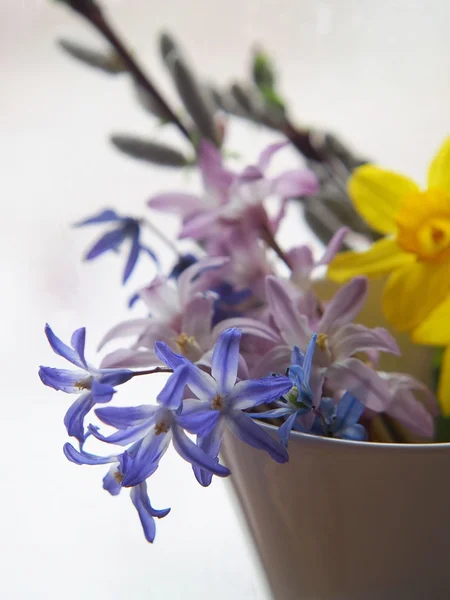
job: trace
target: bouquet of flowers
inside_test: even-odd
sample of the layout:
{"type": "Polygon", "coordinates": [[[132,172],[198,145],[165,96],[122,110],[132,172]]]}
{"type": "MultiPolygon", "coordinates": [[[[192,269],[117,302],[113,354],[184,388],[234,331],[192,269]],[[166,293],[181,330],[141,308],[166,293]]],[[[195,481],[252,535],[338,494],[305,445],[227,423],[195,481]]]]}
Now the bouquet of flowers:
{"type": "MultiPolygon", "coordinates": [[[[113,45],[116,54],[100,58],[67,44],[71,52],[114,72],[129,71],[142,97],[160,117],[176,124],[193,145],[204,188],[202,195],[169,191],[150,198],[146,217],[120,215],[110,206],[81,221],[78,226],[106,227],[85,256],[91,261],[108,252],[126,252],[122,281],[125,285],[139,260],[152,261],[153,278],[133,295],[130,306],[140,303],[146,314],[114,325],[100,342],[100,348],[121,344],[106,354],[96,368],[85,357],[86,328],[75,329],[68,346],[47,324],[45,332],[52,350],[76,369],[42,366],[38,372],[44,385],[76,396],[63,421],[71,439],[63,448],[68,460],[80,465],[109,465],[102,486],[114,496],[127,487],[149,543],[155,539],[155,520],[166,516],[170,509],[153,509],[147,487],[170,445],[189,463],[200,486],[209,486],[213,476],[227,477],[231,471],[221,463],[220,450],[225,430],[282,464],[289,460],[289,437],[298,433],[354,441],[356,452],[358,443],[377,440],[372,424],[381,419],[394,435],[405,428],[421,440],[433,441],[438,405],[432,392],[412,375],[379,370],[379,353],[400,354],[395,337],[383,327],[368,328],[357,321],[368,294],[368,278],[387,276],[383,299],[384,314],[397,330],[410,332],[414,341],[444,346],[450,342],[448,280],[450,261],[450,140],[446,141],[432,162],[425,192],[405,177],[356,160],[344,174],[350,199],[345,214],[352,214],[352,224],[362,218],[358,233],[376,241],[366,251],[348,250],[349,227],[335,227],[322,256],[315,258],[310,248],[297,240],[279,242],[277,234],[291,199],[316,200],[326,209],[329,186],[337,181],[337,157],[324,142],[315,145],[309,132],[300,132],[290,125],[283,102],[277,97],[267,64],[259,62],[260,113],[288,137],[264,149],[255,163],[238,172],[228,168],[223,150],[224,126],[186,72],[170,39],[164,37],[165,53],[193,122],[187,127],[167,105],[117,37],[93,0],[66,0],[71,7],[92,22],[113,45]],[[123,407],[113,405],[117,388],[137,377],[149,377],[162,372],[169,377],[152,403],[123,407]],[[190,240],[195,251],[183,254],[152,222],[151,210],[178,214],[181,223],[179,239],[190,240]],[[308,159],[304,168],[272,174],[269,168],[273,156],[292,142],[308,159]],[[315,274],[326,266],[330,278],[343,284],[330,301],[324,303],[315,291],[315,274]],[[161,272],[157,255],[146,241],[154,236],[164,239],[176,258],[169,273],[161,272]],[[100,441],[105,451],[92,451],[100,441]]],[[[179,165],[189,162],[170,148],[121,140],[127,151],[179,165]]],[[[450,352],[443,353],[439,393],[443,415],[450,413],[450,352]]]]}

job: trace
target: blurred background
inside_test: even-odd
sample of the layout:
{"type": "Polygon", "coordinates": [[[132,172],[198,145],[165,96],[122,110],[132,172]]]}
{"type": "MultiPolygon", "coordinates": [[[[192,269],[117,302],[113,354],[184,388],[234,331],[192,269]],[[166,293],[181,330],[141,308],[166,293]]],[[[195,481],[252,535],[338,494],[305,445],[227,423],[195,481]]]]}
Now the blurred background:
{"type": "MultiPolygon", "coordinates": [[[[2,599],[86,599],[107,600],[166,598],[226,599],[233,598],[268,600],[269,594],[228,481],[217,480],[206,490],[197,485],[187,464],[170,454],[165,468],[155,475],[151,498],[157,508],[172,506],[171,516],[158,522],[155,545],[146,544],[127,493],[113,499],[100,487],[104,468],[77,467],[67,462],[61,450],[66,437],[62,421],[69,399],[40,385],[37,375],[38,364],[61,365],[48,347],[43,331],[46,320],[64,340],[79,326],[88,327],[88,353],[94,363],[96,343],[110,326],[127,317],[126,299],[154,275],[152,263],[142,261],[125,289],[120,287],[122,261],[110,256],[82,265],[82,256],[95,231],[72,229],[71,224],[106,207],[138,216],[150,196],[160,191],[199,189],[197,174],[154,166],[124,157],[107,142],[111,132],[128,132],[175,142],[182,151],[190,149],[171,126],[162,130],[136,103],[129,81],[123,77],[108,77],[72,61],[56,47],[55,39],[63,36],[102,49],[105,44],[88,25],[62,5],[43,0],[0,0],[0,64],[3,83],[0,99],[0,186],[3,211],[0,257],[3,278],[2,307],[2,487],[0,520],[2,599]]],[[[281,90],[295,121],[335,132],[361,154],[424,181],[428,161],[450,129],[450,48],[449,44],[450,6],[446,0],[378,2],[367,0],[312,1],[266,0],[235,1],[175,0],[103,0],[110,19],[174,106],[176,95],[157,52],[157,34],[168,29],[180,41],[199,74],[221,86],[248,75],[250,48],[257,42],[271,54],[279,70],[281,90]]],[[[254,161],[263,147],[281,135],[230,117],[226,148],[239,153],[243,162],[254,161]]],[[[309,241],[317,250],[321,245],[296,213],[283,233],[291,244],[309,241]]],[[[132,382],[125,392],[140,403],[153,400],[151,386],[132,382]]],[[[176,235],[177,221],[155,216],[156,221],[171,237],[176,235]]],[[[280,160],[287,167],[298,163],[297,154],[287,151],[280,160]]],[[[168,267],[173,257],[162,254],[168,267]]]]}

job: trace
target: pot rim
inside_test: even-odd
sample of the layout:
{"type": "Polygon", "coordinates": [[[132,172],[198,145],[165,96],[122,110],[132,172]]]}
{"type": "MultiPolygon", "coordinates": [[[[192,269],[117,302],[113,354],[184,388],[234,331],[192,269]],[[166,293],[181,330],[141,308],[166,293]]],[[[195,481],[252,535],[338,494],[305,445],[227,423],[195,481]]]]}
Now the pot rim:
{"type": "MultiPolygon", "coordinates": [[[[397,452],[436,452],[443,449],[450,449],[450,442],[409,443],[388,443],[361,441],[346,440],[335,438],[329,438],[295,431],[291,431],[290,439],[304,440],[313,445],[320,446],[327,446],[334,445],[349,448],[358,447],[366,451],[371,449],[375,452],[380,452],[384,450],[391,449],[397,452]]],[[[269,430],[269,431],[276,432],[278,428],[268,423],[260,422],[260,426],[269,430]]]]}

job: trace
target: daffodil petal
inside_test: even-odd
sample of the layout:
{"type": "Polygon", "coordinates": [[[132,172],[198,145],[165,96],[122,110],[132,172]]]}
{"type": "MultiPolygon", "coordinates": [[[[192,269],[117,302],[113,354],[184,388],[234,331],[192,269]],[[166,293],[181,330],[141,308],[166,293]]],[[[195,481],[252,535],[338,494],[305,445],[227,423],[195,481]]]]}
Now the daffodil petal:
{"type": "Polygon", "coordinates": [[[428,187],[431,189],[438,189],[450,194],[450,136],[444,141],[437,154],[434,158],[429,168],[428,175],[428,187]]]}
{"type": "Polygon", "coordinates": [[[435,308],[430,314],[413,332],[412,337],[414,342],[422,344],[436,345],[437,346],[450,344],[450,294],[446,299],[435,308]]]}
{"type": "Polygon", "coordinates": [[[444,300],[448,293],[449,285],[449,265],[445,263],[437,263],[417,262],[405,266],[390,275],[385,287],[383,297],[383,309],[387,318],[398,330],[405,331],[414,329],[427,317],[436,306],[444,300]]]}
{"type": "Polygon", "coordinates": [[[419,192],[419,188],[413,181],[406,177],[396,173],[382,169],[373,165],[364,165],[354,171],[348,183],[349,194],[357,211],[372,228],[381,233],[392,234],[396,232],[395,215],[399,209],[402,202],[405,198],[419,192]]]}
{"type": "Polygon", "coordinates": [[[364,275],[368,277],[377,277],[391,272],[406,265],[410,265],[414,263],[415,258],[412,254],[407,253],[400,249],[396,243],[395,239],[389,238],[384,238],[373,244],[370,249],[364,252],[357,252],[351,251],[340,253],[334,258],[328,268],[328,277],[332,280],[341,283],[357,275],[364,275]]]}
{"type": "Polygon", "coordinates": [[[441,370],[439,383],[438,390],[438,397],[442,413],[445,416],[450,416],[450,347],[447,347],[443,355],[441,366],[441,370]]]}

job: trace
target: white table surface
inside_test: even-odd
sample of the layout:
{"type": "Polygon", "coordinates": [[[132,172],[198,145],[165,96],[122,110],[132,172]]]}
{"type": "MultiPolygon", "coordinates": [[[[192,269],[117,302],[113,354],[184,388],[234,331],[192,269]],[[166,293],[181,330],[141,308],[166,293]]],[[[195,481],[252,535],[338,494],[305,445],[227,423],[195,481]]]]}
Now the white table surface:
{"type": "MultiPolygon", "coordinates": [[[[85,266],[79,258],[96,231],[74,231],[69,224],[106,206],[139,215],[147,198],[157,191],[195,187],[195,177],[147,166],[122,157],[106,144],[106,135],[113,130],[154,135],[155,125],[135,104],[125,78],[108,78],[73,63],[55,49],[53,41],[59,34],[96,43],[98,39],[75,16],[45,0],[1,0],[0,5],[0,143],[2,227],[0,241],[2,332],[2,468],[0,506],[0,567],[2,600],[29,599],[57,600],[232,599],[268,600],[269,595],[242,522],[238,517],[228,483],[217,479],[207,491],[196,484],[189,466],[170,453],[154,479],[150,495],[156,507],[172,506],[172,514],[157,524],[157,538],[153,547],[145,542],[134,510],[126,494],[114,499],[100,488],[104,468],[77,467],[67,462],[60,450],[66,438],[62,420],[70,398],[43,387],[37,377],[38,364],[62,365],[48,347],[42,330],[46,320],[64,337],[77,327],[87,325],[91,357],[101,335],[112,324],[126,317],[125,298],[152,275],[150,263],[142,264],[125,291],[119,288],[122,263],[111,256],[85,266]]],[[[393,169],[403,169],[423,180],[427,162],[450,128],[450,44],[448,40],[450,5],[445,0],[381,2],[340,0],[336,2],[248,0],[206,1],[108,0],[111,15],[165,91],[170,90],[155,48],[155,32],[165,27],[177,34],[202,72],[222,83],[245,72],[251,42],[263,42],[282,66],[282,89],[293,105],[296,117],[335,130],[366,155],[380,158],[393,169]]],[[[231,126],[229,145],[251,161],[273,136],[241,124],[231,126]]],[[[154,398],[154,385],[139,383],[126,389],[125,401],[141,403],[154,398]]],[[[313,239],[304,229],[295,228],[295,242],[313,239]]],[[[295,155],[287,153],[284,163],[295,164],[295,155]]],[[[175,234],[176,221],[165,224],[175,234]]],[[[164,139],[178,140],[174,131],[164,139]]]]}

